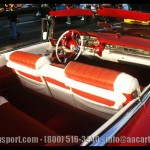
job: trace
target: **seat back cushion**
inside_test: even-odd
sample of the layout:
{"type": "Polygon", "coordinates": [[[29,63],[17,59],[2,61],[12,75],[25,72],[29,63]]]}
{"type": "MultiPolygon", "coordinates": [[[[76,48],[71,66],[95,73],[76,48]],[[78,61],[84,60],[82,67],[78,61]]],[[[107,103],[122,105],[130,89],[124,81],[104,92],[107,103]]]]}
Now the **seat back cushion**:
{"type": "Polygon", "coordinates": [[[46,82],[51,91],[52,95],[54,98],[63,102],[71,105],[74,106],[74,102],[72,92],[70,88],[71,87],[65,84],[66,77],[64,71],[64,69],[50,64],[51,65],[45,65],[39,69],[39,73],[44,77],[44,79],[46,82]]]}
{"type": "Polygon", "coordinates": [[[57,67],[52,65],[44,65],[44,66],[40,68],[42,69],[39,69],[40,74],[44,77],[48,84],[54,84],[52,85],[60,87],[63,91],[63,89],[66,90],[70,90],[70,87],[65,85],[65,79],[66,77],[64,73],[64,69],[62,68],[57,67]]]}
{"type": "Polygon", "coordinates": [[[39,69],[46,64],[50,64],[51,63],[48,57],[39,55],[37,54],[33,54],[25,52],[20,51],[16,51],[12,53],[11,53],[7,56],[6,57],[8,60],[7,66],[13,69],[14,71],[18,76],[22,84],[26,87],[32,89],[32,90],[45,95],[51,97],[51,95],[49,89],[46,84],[43,78],[38,72],[39,69]]]}
{"type": "Polygon", "coordinates": [[[40,77],[38,76],[40,76],[37,71],[40,68],[44,65],[46,64],[50,64],[50,60],[47,57],[38,55],[37,54],[33,54],[20,51],[16,51],[12,53],[8,56],[10,57],[6,57],[8,60],[7,66],[11,68],[16,71],[18,75],[19,74],[28,78],[31,79],[41,82],[42,82],[40,77]]]}
{"type": "Polygon", "coordinates": [[[14,52],[9,54],[8,57],[6,54],[6,59],[9,61],[14,62],[12,63],[18,64],[22,66],[23,66],[34,69],[38,69],[44,65],[46,64],[50,64],[50,59],[49,61],[48,57],[39,55],[37,54],[33,54],[25,52],[20,51],[16,51],[14,52]]]}
{"type": "Polygon", "coordinates": [[[138,83],[137,79],[126,73],[113,70],[100,67],[96,66],[94,66],[77,62],[71,62],[66,66],[65,71],[65,73],[67,77],[73,80],[91,85],[97,87],[108,90],[116,92],[130,94],[139,87],[139,83],[138,83]]]}
{"type": "Polygon", "coordinates": [[[95,66],[93,66],[86,64],[75,62],[70,62],[65,69],[65,73],[67,77],[77,81],[85,83],[98,87],[109,90],[114,90],[114,86],[113,85],[116,78],[119,74],[121,72],[119,72],[112,70],[107,69],[95,66]]]}
{"type": "Polygon", "coordinates": [[[74,94],[81,96],[84,100],[89,100],[93,102],[94,103],[105,105],[114,108],[118,109],[121,105],[127,101],[128,101],[129,95],[127,98],[125,94],[132,94],[132,92],[136,90],[138,86],[138,82],[136,79],[129,75],[125,73],[112,70],[108,69],[81,63],[77,62],[71,62],[66,66],[65,71],[65,73],[68,79],[66,79],[66,85],[70,85],[74,94]]]}

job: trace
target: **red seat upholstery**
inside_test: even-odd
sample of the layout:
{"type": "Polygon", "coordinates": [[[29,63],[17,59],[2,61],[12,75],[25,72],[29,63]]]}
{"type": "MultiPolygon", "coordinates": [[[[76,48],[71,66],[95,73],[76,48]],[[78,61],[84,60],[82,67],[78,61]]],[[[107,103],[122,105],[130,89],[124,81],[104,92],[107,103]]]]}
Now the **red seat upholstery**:
{"type": "Polygon", "coordinates": [[[39,69],[39,73],[43,76],[48,86],[51,91],[53,98],[54,98],[58,100],[68,104],[74,106],[74,102],[72,92],[70,88],[70,86],[65,85],[65,81],[66,77],[64,73],[64,66],[63,68],[59,66],[59,67],[55,65],[51,64],[49,65],[45,65],[39,69]]]}
{"type": "Polygon", "coordinates": [[[38,139],[38,143],[29,143],[22,144],[24,143],[11,143],[7,144],[3,143],[0,143],[0,145],[38,145],[44,145],[46,144],[44,141],[39,139],[44,139],[44,136],[48,135],[52,136],[56,136],[59,135],[55,132],[49,129],[42,124],[36,120],[35,120],[29,116],[19,110],[9,103],[4,97],[0,96],[0,137],[37,137],[37,139],[34,140],[36,141],[38,139]]]}
{"type": "Polygon", "coordinates": [[[13,70],[18,76],[23,86],[28,88],[37,93],[51,97],[52,97],[51,93],[47,85],[46,84],[44,79],[38,72],[39,69],[46,64],[50,64],[50,59],[49,61],[48,57],[42,56],[37,54],[33,54],[25,52],[20,51],[17,51],[13,52],[8,55],[6,55],[6,59],[8,60],[7,65],[9,67],[13,69],[13,70]]]}
{"type": "Polygon", "coordinates": [[[65,73],[67,77],[77,81],[85,83],[98,87],[103,88],[109,90],[114,90],[114,82],[116,78],[120,73],[120,72],[108,69],[95,66],[93,66],[86,64],[74,62],[72,62],[68,65],[67,66],[65,70],[65,73]]]}
{"type": "Polygon", "coordinates": [[[76,105],[79,108],[97,115],[99,116],[103,115],[102,114],[98,112],[102,111],[106,113],[108,113],[113,114],[112,109],[117,110],[121,108],[126,103],[133,99],[133,92],[136,91],[139,86],[137,79],[123,72],[120,72],[113,70],[100,67],[72,61],[66,66],[65,70],[65,74],[67,78],[65,84],[71,87],[76,105]]]}
{"type": "Polygon", "coordinates": [[[9,59],[14,62],[21,65],[31,68],[35,69],[36,67],[36,63],[41,56],[42,58],[42,56],[35,54],[28,53],[20,51],[16,51],[10,55],[9,59]]]}
{"type": "Polygon", "coordinates": [[[11,146],[9,145],[18,146],[24,146],[22,145],[29,146],[64,146],[78,144],[76,143],[69,143],[63,142],[65,143],[60,143],[56,141],[52,142],[44,140],[44,137],[46,140],[46,138],[54,136],[54,137],[61,136],[55,132],[56,131],[51,130],[41,123],[34,119],[29,116],[23,112],[22,112],[9,103],[4,97],[0,96],[0,138],[4,137],[3,138],[3,140],[0,140],[5,142],[0,143],[0,146],[11,146]],[[26,139],[24,138],[28,138],[30,142],[32,139],[32,142],[30,143],[24,142],[26,143],[21,143],[23,141],[23,137],[25,141],[26,139]],[[14,140],[14,136],[16,139],[20,137],[20,144],[18,139],[16,143],[13,142],[14,140]],[[10,139],[12,136],[12,143],[11,144],[10,139]],[[5,141],[4,139],[5,137],[5,141]]]}

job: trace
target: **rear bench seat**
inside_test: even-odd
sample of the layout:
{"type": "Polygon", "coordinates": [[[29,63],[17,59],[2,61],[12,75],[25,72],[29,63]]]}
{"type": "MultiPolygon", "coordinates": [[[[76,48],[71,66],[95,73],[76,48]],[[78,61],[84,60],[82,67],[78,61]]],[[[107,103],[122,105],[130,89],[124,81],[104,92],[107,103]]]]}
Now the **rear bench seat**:
{"type": "Polygon", "coordinates": [[[104,68],[89,65],[73,61],[67,64],[66,68],[60,68],[57,66],[53,66],[47,57],[35,54],[25,53],[27,52],[16,51],[7,56],[8,61],[7,66],[14,69],[18,75],[23,85],[37,92],[40,92],[51,97],[69,104],[77,108],[84,110],[101,117],[104,115],[104,117],[109,118],[104,114],[109,114],[111,115],[115,113],[122,107],[126,104],[133,99],[133,95],[139,87],[139,83],[138,83],[137,79],[128,74],[104,68]]]}
{"type": "Polygon", "coordinates": [[[114,113],[118,110],[125,104],[126,104],[133,99],[133,93],[139,88],[139,84],[136,78],[135,78],[130,75],[123,72],[120,72],[108,69],[90,65],[72,61],[66,66],[65,70],[65,74],[67,78],[65,84],[71,87],[75,102],[77,107],[84,110],[94,114],[100,116],[104,115],[107,119],[107,117],[103,112],[110,114],[114,113]]]}
{"type": "Polygon", "coordinates": [[[23,86],[28,88],[35,92],[48,96],[52,97],[51,93],[44,79],[38,72],[38,71],[42,66],[46,64],[50,64],[51,63],[49,59],[47,57],[36,54],[33,54],[25,52],[20,51],[17,51],[10,53],[7,55],[6,56],[7,61],[8,59],[7,66],[9,67],[13,69],[13,70],[18,76],[23,86]]]}
{"type": "MultiPolygon", "coordinates": [[[[36,137],[35,142],[33,143],[10,143],[6,144],[5,141],[0,143],[0,146],[11,146],[9,145],[16,146],[28,146],[66,146],[75,145],[79,143],[65,143],[67,142],[61,143],[57,143],[57,141],[54,141],[54,143],[51,142],[47,143],[44,141],[44,136],[61,136],[54,131],[53,131],[48,128],[41,123],[22,112],[9,103],[4,97],[0,96],[0,135],[1,139],[3,137],[36,137]],[[38,141],[37,139],[38,137],[38,141]]],[[[2,139],[1,140],[2,142],[2,139]]]]}
{"type": "Polygon", "coordinates": [[[44,78],[47,83],[47,84],[51,91],[53,97],[57,100],[61,101],[74,107],[75,107],[74,102],[74,101],[71,89],[70,90],[70,86],[66,86],[65,83],[66,76],[65,75],[64,71],[65,66],[59,65],[60,64],[57,65],[54,63],[50,64],[51,65],[47,64],[45,65],[39,69],[39,72],[44,78]]]}

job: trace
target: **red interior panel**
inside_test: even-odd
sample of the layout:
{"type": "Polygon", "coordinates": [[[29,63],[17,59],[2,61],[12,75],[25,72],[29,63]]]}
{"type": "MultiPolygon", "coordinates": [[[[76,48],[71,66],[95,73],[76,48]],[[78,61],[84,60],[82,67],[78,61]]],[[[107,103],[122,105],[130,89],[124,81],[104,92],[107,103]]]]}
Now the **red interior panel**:
{"type": "Polygon", "coordinates": [[[101,33],[99,33],[99,41],[102,43],[111,44],[125,46],[134,48],[141,49],[150,50],[150,44],[149,39],[142,38],[138,37],[126,36],[125,35],[123,36],[119,34],[102,33],[101,33]]]}

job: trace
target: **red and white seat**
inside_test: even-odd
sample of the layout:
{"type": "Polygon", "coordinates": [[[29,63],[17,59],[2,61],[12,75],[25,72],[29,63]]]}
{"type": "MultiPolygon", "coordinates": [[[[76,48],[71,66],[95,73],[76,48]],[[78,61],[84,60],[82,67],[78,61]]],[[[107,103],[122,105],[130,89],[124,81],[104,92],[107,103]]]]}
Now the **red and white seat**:
{"type": "Polygon", "coordinates": [[[71,62],[66,66],[65,70],[65,74],[67,77],[66,81],[66,85],[70,86],[73,94],[75,103],[77,108],[87,111],[96,115],[101,116],[107,117],[108,116],[104,114],[112,114],[119,110],[123,105],[127,103],[133,99],[133,92],[134,92],[139,88],[139,84],[136,78],[133,77],[123,72],[120,72],[108,69],[81,63],[77,62],[71,62]]]}
{"type": "Polygon", "coordinates": [[[48,58],[49,57],[32,54],[24,52],[16,51],[7,56],[8,61],[7,66],[15,70],[21,81],[24,86],[28,88],[54,98],[58,100],[68,104],[76,108],[78,108],[93,114],[102,117],[107,118],[115,113],[126,104],[134,98],[134,94],[138,91],[139,87],[139,83],[138,83],[137,79],[126,73],[104,68],[90,65],[73,61],[69,62],[66,66],[61,67],[57,65],[53,65],[48,58]]]}
{"type": "Polygon", "coordinates": [[[7,61],[8,59],[7,66],[9,67],[13,69],[13,70],[18,76],[23,86],[28,88],[34,91],[44,95],[52,97],[51,93],[44,79],[38,72],[38,71],[42,66],[46,64],[50,64],[50,60],[45,56],[42,56],[37,54],[33,54],[25,52],[20,51],[16,51],[11,53],[7,55],[6,56],[7,61]]]}
{"type": "Polygon", "coordinates": [[[62,65],[60,66],[59,64],[57,65],[53,63],[54,64],[47,64],[40,68],[39,71],[39,72],[44,78],[51,91],[53,97],[56,99],[73,106],[75,107],[74,102],[74,101],[71,89],[70,90],[70,86],[65,85],[65,83],[66,77],[64,72],[65,70],[65,66],[62,67],[62,65]]]}

